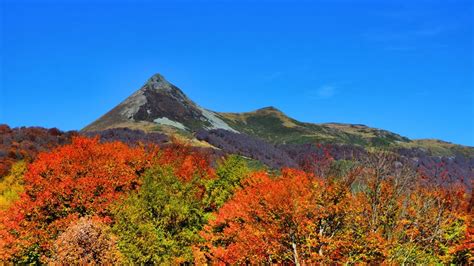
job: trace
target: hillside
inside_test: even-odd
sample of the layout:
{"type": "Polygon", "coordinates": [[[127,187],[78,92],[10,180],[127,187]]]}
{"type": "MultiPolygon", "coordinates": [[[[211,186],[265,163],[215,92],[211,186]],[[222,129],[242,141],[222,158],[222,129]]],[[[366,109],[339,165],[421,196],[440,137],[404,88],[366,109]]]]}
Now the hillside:
{"type": "Polygon", "coordinates": [[[395,133],[358,124],[326,123],[319,124],[302,122],[287,116],[286,114],[274,107],[267,107],[250,112],[238,113],[229,113],[217,112],[203,108],[187,97],[182,90],[170,83],[161,74],[155,74],[141,88],[117,106],[83,129],[82,132],[100,131],[112,128],[124,128],[139,129],[149,132],[162,132],[169,135],[175,135],[195,142],[194,134],[201,130],[222,129],[237,133],[242,133],[259,138],[274,144],[297,144],[310,143],[347,144],[365,147],[378,147],[394,149],[405,148],[413,149],[420,148],[429,152],[433,155],[448,156],[460,153],[469,157],[474,156],[474,148],[449,143],[437,140],[412,140],[395,133]]]}
{"type": "Polygon", "coordinates": [[[409,142],[410,140],[399,135],[384,130],[380,130],[361,125],[337,124],[333,123],[323,124],[304,123],[291,118],[287,116],[281,111],[273,107],[266,107],[253,112],[243,113],[219,113],[229,125],[241,132],[259,137],[276,144],[295,143],[321,142],[326,143],[334,143],[355,144],[365,146],[371,145],[376,146],[390,145],[399,142],[409,142]]]}

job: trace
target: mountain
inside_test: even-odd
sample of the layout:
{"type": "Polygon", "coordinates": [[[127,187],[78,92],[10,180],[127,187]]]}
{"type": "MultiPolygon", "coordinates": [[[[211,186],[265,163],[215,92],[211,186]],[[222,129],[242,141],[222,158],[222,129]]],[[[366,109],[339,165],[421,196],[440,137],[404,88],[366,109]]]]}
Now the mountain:
{"type": "Polygon", "coordinates": [[[178,88],[167,81],[160,74],[156,74],[149,79],[144,86],[121,103],[96,121],[84,128],[84,131],[97,131],[112,128],[127,127],[143,129],[146,131],[160,131],[160,126],[169,127],[173,127],[179,130],[193,132],[202,129],[224,129],[234,131],[224,121],[220,119],[217,113],[205,109],[199,106],[191,100],[178,88]]]}
{"type": "Polygon", "coordinates": [[[315,143],[349,144],[365,147],[403,148],[419,148],[430,151],[433,155],[451,155],[461,153],[470,157],[474,154],[474,148],[457,145],[437,140],[412,140],[395,133],[358,124],[326,123],[318,124],[301,122],[289,117],[275,107],[267,107],[250,112],[240,113],[227,113],[217,112],[203,108],[191,100],[177,87],[170,83],[161,74],[155,74],[141,88],[110,111],[83,129],[82,132],[100,131],[113,128],[124,128],[139,129],[149,132],[157,131],[193,139],[196,133],[203,130],[213,130],[218,129],[225,130],[235,133],[243,133],[266,141],[273,144],[292,144],[315,143]]]}

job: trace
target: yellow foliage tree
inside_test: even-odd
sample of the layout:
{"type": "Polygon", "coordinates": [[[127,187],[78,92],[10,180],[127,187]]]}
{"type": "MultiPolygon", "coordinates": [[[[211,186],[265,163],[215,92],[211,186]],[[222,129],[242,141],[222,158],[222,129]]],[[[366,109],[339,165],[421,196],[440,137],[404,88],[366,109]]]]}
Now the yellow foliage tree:
{"type": "Polygon", "coordinates": [[[23,161],[19,161],[14,164],[11,168],[9,174],[3,177],[0,181],[0,210],[7,209],[11,204],[13,202],[18,199],[20,195],[24,189],[23,176],[26,170],[27,163],[23,161]]]}

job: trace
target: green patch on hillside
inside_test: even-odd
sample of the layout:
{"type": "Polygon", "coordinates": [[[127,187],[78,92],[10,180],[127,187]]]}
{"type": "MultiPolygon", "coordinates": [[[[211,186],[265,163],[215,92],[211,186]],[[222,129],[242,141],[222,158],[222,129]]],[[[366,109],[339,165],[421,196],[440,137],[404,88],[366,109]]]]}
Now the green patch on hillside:
{"type": "Polygon", "coordinates": [[[240,132],[255,136],[275,144],[284,144],[291,143],[295,144],[304,143],[310,143],[349,144],[370,147],[389,147],[398,146],[398,142],[408,142],[409,139],[387,131],[375,129],[360,125],[336,124],[321,124],[303,123],[290,118],[275,108],[270,107],[247,113],[220,113],[221,118],[232,127],[240,132]]]}
{"type": "Polygon", "coordinates": [[[437,156],[451,156],[457,154],[461,154],[465,156],[470,158],[474,157],[474,147],[463,146],[442,141],[433,139],[422,139],[418,140],[414,140],[410,142],[401,144],[402,147],[407,148],[421,148],[430,151],[432,155],[437,156]]]}

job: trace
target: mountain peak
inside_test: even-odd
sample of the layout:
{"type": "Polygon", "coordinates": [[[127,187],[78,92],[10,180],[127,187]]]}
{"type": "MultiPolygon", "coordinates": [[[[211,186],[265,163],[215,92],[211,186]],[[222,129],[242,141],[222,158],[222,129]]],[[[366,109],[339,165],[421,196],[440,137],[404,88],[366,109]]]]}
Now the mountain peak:
{"type": "Polygon", "coordinates": [[[163,82],[167,82],[163,75],[159,74],[161,73],[157,73],[153,75],[148,79],[147,83],[154,83],[163,82]]]}
{"type": "Polygon", "coordinates": [[[282,111],[273,106],[268,106],[266,107],[261,108],[257,110],[255,111],[257,112],[274,112],[283,113],[282,111]]]}
{"type": "Polygon", "coordinates": [[[219,128],[234,131],[226,122],[222,121],[216,113],[205,109],[197,105],[190,99],[177,87],[169,82],[160,74],[155,74],[149,78],[145,84],[137,91],[113,109],[91,124],[84,129],[86,131],[101,130],[126,125],[140,126],[136,123],[144,124],[148,127],[155,128],[164,126],[177,128],[181,130],[194,132],[203,129],[215,129],[219,128]]]}
{"type": "Polygon", "coordinates": [[[170,91],[177,88],[167,81],[164,77],[164,76],[158,73],[150,77],[146,83],[142,88],[142,89],[149,88],[153,89],[158,90],[170,91]]]}

